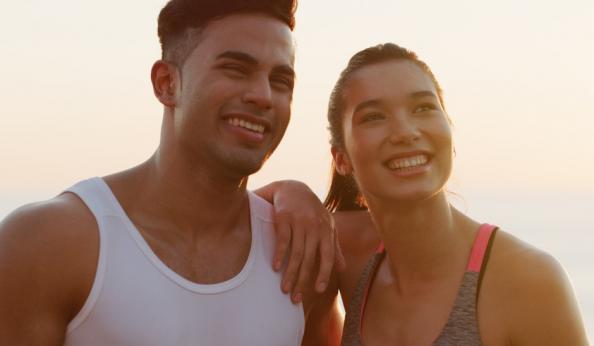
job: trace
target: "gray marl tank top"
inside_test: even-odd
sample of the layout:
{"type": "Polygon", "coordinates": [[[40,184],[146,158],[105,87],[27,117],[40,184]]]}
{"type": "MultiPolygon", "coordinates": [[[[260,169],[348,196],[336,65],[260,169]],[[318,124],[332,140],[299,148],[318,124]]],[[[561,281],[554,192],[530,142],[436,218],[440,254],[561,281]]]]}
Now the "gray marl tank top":
{"type": "MultiPolygon", "coordinates": [[[[483,223],[478,230],[473,246],[467,267],[452,310],[444,328],[432,345],[437,346],[473,346],[482,345],[478,327],[477,314],[477,304],[481,278],[486,268],[490,248],[497,227],[483,223]]],[[[379,265],[386,255],[382,244],[373,256],[364,269],[347,310],[341,344],[343,346],[364,346],[361,334],[362,320],[368,293],[379,265]]]]}

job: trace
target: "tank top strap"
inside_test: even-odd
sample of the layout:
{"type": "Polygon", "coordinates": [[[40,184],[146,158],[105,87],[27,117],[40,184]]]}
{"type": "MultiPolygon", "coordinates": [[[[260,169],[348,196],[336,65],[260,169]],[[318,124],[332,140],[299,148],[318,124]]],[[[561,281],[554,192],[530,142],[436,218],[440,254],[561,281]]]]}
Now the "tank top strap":
{"type": "Polygon", "coordinates": [[[366,303],[367,303],[369,292],[376,273],[385,255],[385,249],[383,241],[377,247],[374,255],[368,264],[369,265],[368,272],[368,277],[365,284],[359,316],[359,331],[362,332],[362,326],[366,303]]]}
{"type": "Polygon", "coordinates": [[[466,271],[469,272],[475,272],[480,273],[484,260],[485,255],[488,249],[493,232],[497,229],[497,227],[489,224],[482,224],[479,229],[475,238],[468,263],[466,271]]]}
{"type": "Polygon", "coordinates": [[[377,270],[385,255],[384,244],[380,243],[375,252],[371,257],[362,272],[352,295],[351,301],[345,308],[346,312],[341,342],[341,346],[362,346],[361,333],[361,328],[369,291],[377,270]]]}
{"type": "Polygon", "coordinates": [[[81,199],[96,218],[100,218],[104,216],[111,215],[124,216],[123,211],[105,181],[99,177],[94,177],[79,182],[65,190],[64,192],[69,192],[75,194],[81,199]]]}

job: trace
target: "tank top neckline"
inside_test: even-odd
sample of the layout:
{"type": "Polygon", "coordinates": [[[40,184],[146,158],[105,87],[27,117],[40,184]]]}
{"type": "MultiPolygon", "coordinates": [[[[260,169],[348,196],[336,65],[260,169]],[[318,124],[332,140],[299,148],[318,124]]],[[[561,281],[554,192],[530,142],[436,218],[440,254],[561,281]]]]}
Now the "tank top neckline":
{"type": "MultiPolygon", "coordinates": [[[[482,274],[481,272],[486,261],[489,249],[491,237],[497,227],[486,223],[480,225],[474,240],[463,278],[469,273],[477,273],[482,274]]],[[[363,334],[363,320],[369,293],[378,269],[386,253],[384,243],[381,241],[375,251],[375,256],[380,256],[379,262],[371,274],[371,276],[365,288],[360,312],[359,327],[359,333],[361,340],[361,344],[364,345],[363,334]]],[[[446,322],[446,326],[449,320],[457,300],[459,292],[458,293],[446,322]]],[[[440,338],[443,333],[443,328],[432,343],[432,345],[440,338]]]]}
{"type": "Polygon", "coordinates": [[[216,294],[228,291],[241,285],[248,277],[254,265],[260,235],[255,225],[257,208],[253,206],[255,198],[251,192],[247,191],[249,199],[250,209],[251,242],[249,255],[239,273],[227,280],[213,284],[203,284],[191,281],[182,276],[166,265],[154,252],[127,214],[104,179],[100,177],[91,178],[102,192],[110,205],[112,213],[123,221],[129,234],[147,259],[166,277],[181,287],[195,293],[206,294],[216,294]]]}

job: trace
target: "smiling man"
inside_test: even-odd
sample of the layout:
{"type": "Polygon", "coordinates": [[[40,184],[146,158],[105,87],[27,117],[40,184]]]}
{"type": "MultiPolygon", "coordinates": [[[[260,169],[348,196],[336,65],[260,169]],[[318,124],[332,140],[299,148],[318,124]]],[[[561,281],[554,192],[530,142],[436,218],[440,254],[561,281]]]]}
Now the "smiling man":
{"type": "Polygon", "coordinates": [[[160,13],[158,27],[164,56],[152,68],[151,77],[156,97],[164,106],[160,145],[154,155],[137,167],[102,178],[93,178],[76,184],[54,199],[26,206],[13,213],[0,226],[0,344],[87,345],[287,345],[336,343],[340,332],[335,309],[317,306],[313,291],[297,292],[293,299],[304,304],[293,304],[290,297],[281,291],[281,273],[273,270],[275,236],[272,206],[245,188],[248,176],[258,170],[278,145],[289,122],[294,79],[294,49],[292,33],[296,3],[290,0],[270,1],[171,0],[160,13]]]}

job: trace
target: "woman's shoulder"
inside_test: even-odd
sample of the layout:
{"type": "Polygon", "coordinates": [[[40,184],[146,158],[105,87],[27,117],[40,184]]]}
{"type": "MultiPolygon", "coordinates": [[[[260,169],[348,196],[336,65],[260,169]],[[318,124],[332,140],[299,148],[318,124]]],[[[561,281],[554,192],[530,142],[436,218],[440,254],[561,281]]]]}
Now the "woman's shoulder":
{"type": "Polygon", "coordinates": [[[557,341],[573,340],[578,346],[583,335],[583,326],[571,284],[561,264],[550,254],[527,243],[507,232],[500,230],[496,235],[491,252],[488,267],[484,274],[479,303],[488,314],[483,314],[483,318],[490,319],[494,324],[499,325],[513,344],[553,344],[557,341]]]}
{"type": "Polygon", "coordinates": [[[346,270],[340,273],[339,278],[339,286],[344,306],[349,306],[352,295],[360,279],[363,270],[371,259],[381,240],[375,228],[370,215],[367,211],[348,211],[334,213],[335,224],[341,248],[345,258],[346,264],[346,270]]]}
{"type": "Polygon", "coordinates": [[[565,278],[565,271],[557,260],[550,254],[522,240],[503,230],[499,230],[494,241],[489,262],[489,270],[488,272],[507,282],[509,286],[519,286],[514,288],[520,289],[535,288],[535,285],[540,285],[565,278]]]}
{"type": "Polygon", "coordinates": [[[369,212],[365,211],[340,211],[333,214],[334,219],[342,250],[350,255],[360,255],[369,256],[377,247],[381,240],[375,228],[369,212]]]}

